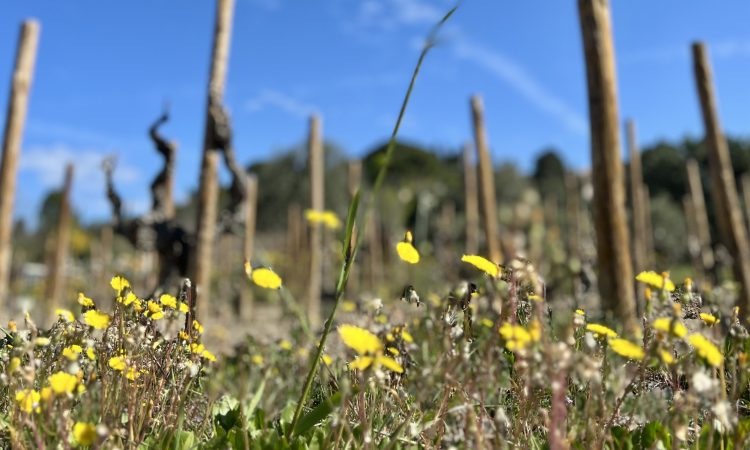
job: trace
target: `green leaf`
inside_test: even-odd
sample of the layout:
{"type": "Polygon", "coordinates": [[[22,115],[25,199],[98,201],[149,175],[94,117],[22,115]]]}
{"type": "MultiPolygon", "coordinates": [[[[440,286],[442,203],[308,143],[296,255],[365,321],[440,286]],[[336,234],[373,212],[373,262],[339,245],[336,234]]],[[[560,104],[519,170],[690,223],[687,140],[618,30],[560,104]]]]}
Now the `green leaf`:
{"type": "Polygon", "coordinates": [[[228,431],[240,423],[240,403],[236,398],[226,395],[224,395],[213,407],[212,411],[214,423],[219,425],[226,433],[228,431]]]}
{"type": "Polygon", "coordinates": [[[331,413],[333,409],[341,403],[342,397],[340,392],[336,392],[327,399],[319,404],[318,406],[300,419],[294,431],[295,435],[302,435],[310,429],[318,424],[323,420],[331,413]]]}

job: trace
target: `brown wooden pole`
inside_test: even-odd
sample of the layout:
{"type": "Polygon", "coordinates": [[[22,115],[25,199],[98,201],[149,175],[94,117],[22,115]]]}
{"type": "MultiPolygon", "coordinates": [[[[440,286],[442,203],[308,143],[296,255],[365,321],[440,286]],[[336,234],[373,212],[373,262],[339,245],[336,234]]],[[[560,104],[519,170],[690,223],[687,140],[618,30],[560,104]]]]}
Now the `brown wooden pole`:
{"type": "Polygon", "coordinates": [[[608,2],[604,0],[579,0],[578,4],[587,72],[592,162],[592,179],[594,188],[593,211],[596,235],[599,272],[599,289],[604,308],[620,321],[628,332],[634,333],[639,327],[636,319],[634,288],[625,203],[623,166],[621,157],[615,60],[608,2]]]}
{"type": "Polygon", "coordinates": [[[468,255],[478,254],[479,244],[479,212],[477,186],[477,168],[473,161],[471,144],[467,142],[464,146],[463,153],[464,178],[465,198],[465,250],[468,255]]]}
{"type": "MultiPolygon", "coordinates": [[[[310,124],[308,144],[308,165],[311,187],[311,210],[316,211],[323,211],[325,207],[324,202],[324,195],[325,191],[324,184],[324,155],[321,131],[321,120],[316,114],[310,118],[310,124]]],[[[316,327],[320,324],[320,312],[322,281],[322,225],[318,222],[310,223],[310,272],[308,288],[307,311],[311,326],[316,327]]]]}
{"type": "Polygon", "coordinates": [[[2,160],[0,164],[0,310],[5,311],[4,307],[9,296],[10,270],[12,259],[12,250],[11,241],[13,230],[13,211],[16,183],[16,175],[29,99],[29,93],[32,82],[39,37],[39,23],[34,20],[27,20],[22,25],[20,30],[14,70],[12,75],[9,100],[4,131],[2,151],[2,160]]]}
{"type": "Polygon", "coordinates": [[[192,264],[193,285],[196,290],[196,299],[199,318],[206,317],[209,310],[210,287],[216,229],[218,194],[217,170],[220,153],[213,147],[213,134],[210,108],[212,101],[220,101],[223,96],[227,71],[234,0],[217,0],[216,16],[209,83],[209,89],[200,180],[196,234],[196,246],[192,264]]]}
{"type": "Polygon", "coordinates": [[[726,140],[720,125],[716,96],[713,85],[712,72],[706,48],[703,43],[694,43],[692,48],[695,78],[700,101],[706,137],[709,164],[717,216],[723,218],[722,239],[733,259],[733,267],[736,280],[742,287],[737,303],[740,308],[740,315],[746,323],[750,314],[750,250],[737,192],[733,170],[726,140]]]}
{"type": "Polygon", "coordinates": [[[689,159],[686,164],[686,168],[689,196],[695,220],[696,230],[696,234],[700,247],[701,260],[703,268],[702,273],[707,274],[714,270],[715,260],[711,243],[711,239],[709,223],[699,165],[694,159],[689,159]]]}
{"type": "Polygon", "coordinates": [[[471,99],[471,106],[474,129],[474,134],[479,166],[479,178],[486,244],[490,259],[496,263],[502,263],[502,255],[498,239],[498,233],[495,190],[493,165],[490,154],[485,124],[482,98],[475,94],[471,99]]]}
{"type": "Polygon", "coordinates": [[[704,281],[706,272],[702,262],[700,243],[697,231],[698,227],[692,202],[689,195],[685,195],[683,198],[683,212],[685,217],[687,234],[687,249],[693,266],[694,274],[694,278],[704,281]]]}
{"type": "Polygon", "coordinates": [[[60,305],[62,296],[64,292],[65,280],[65,273],[66,261],[70,244],[70,194],[72,185],[74,169],[72,164],[68,163],[66,167],[64,182],[60,202],[57,229],[55,235],[54,248],[49,271],[45,295],[45,305],[40,312],[41,322],[45,323],[46,319],[53,310],[60,305]]]}
{"type": "MultiPolygon", "coordinates": [[[[252,262],[254,250],[254,243],[256,227],[258,181],[255,175],[246,175],[245,222],[243,244],[243,256],[246,261],[252,262]]],[[[249,283],[243,282],[241,285],[241,293],[240,316],[243,320],[251,317],[253,305],[253,298],[249,283]]]]}
{"type": "Polygon", "coordinates": [[[641,154],[637,144],[635,124],[633,120],[626,120],[626,130],[627,144],[630,162],[630,178],[629,176],[633,237],[633,262],[634,272],[638,273],[645,270],[649,270],[647,254],[646,217],[646,212],[644,206],[644,195],[642,191],[643,181],[641,154]]]}
{"type": "Polygon", "coordinates": [[[750,173],[744,173],[741,177],[742,196],[745,210],[745,215],[746,223],[750,228],[750,173]]]}

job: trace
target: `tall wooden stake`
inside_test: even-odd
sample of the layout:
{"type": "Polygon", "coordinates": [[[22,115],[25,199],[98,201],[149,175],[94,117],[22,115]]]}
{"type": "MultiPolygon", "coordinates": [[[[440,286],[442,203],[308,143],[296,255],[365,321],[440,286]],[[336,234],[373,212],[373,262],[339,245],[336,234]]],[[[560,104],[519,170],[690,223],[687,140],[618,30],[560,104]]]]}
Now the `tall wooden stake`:
{"type": "MultiPolygon", "coordinates": [[[[308,144],[308,165],[311,187],[311,210],[316,211],[324,211],[324,154],[321,133],[321,120],[316,114],[310,118],[310,126],[308,144]]],[[[320,223],[310,223],[310,274],[309,278],[307,311],[310,323],[313,327],[319,326],[320,320],[320,311],[322,280],[322,228],[320,223]]]]}
{"type": "Polygon", "coordinates": [[[483,103],[480,96],[476,95],[471,98],[471,104],[475,142],[478,157],[479,169],[479,176],[486,242],[490,259],[496,263],[502,263],[502,255],[499,244],[498,237],[497,215],[493,165],[490,154],[485,124],[483,103]]]}
{"type": "Polygon", "coordinates": [[[470,255],[478,253],[479,243],[479,239],[478,235],[479,229],[479,212],[477,188],[477,171],[476,166],[473,161],[471,144],[467,142],[464,146],[463,155],[464,176],[465,198],[465,252],[470,255]]]}
{"type": "Polygon", "coordinates": [[[196,231],[197,235],[195,252],[192,263],[193,283],[195,287],[198,312],[198,318],[205,318],[209,310],[210,286],[216,230],[218,191],[217,169],[220,155],[217,150],[213,148],[212,127],[210,108],[212,100],[220,101],[223,96],[227,70],[234,0],[217,0],[216,16],[210,75],[205,129],[198,204],[198,213],[196,231]]]}
{"type": "MultiPolygon", "coordinates": [[[[258,183],[256,175],[246,175],[246,184],[245,215],[245,222],[243,246],[244,260],[252,262],[254,250],[254,242],[256,225],[257,207],[257,197],[258,183]]],[[[241,293],[240,316],[244,319],[249,319],[252,312],[253,302],[252,291],[248,282],[242,282],[241,293]]]]}
{"type": "Polygon", "coordinates": [[[688,183],[689,197],[694,215],[696,228],[695,232],[700,246],[700,252],[703,269],[702,273],[707,274],[713,271],[715,263],[714,253],[711,244],[711,240],[709,223],[699,165],[694,159],[689,159],[686,164],[687,179],[688,183]]]}
{"type": "Polygon", "coordinates": [[[63,189],[60,201],[58,221],[53,254],[50,266],[46,289],[46,303],[41,312],[42,322],[46,322],[46,318],[50,312],[60,305],[61,298],[64,292],[65,278],[65,267],[70,241],[70,193],[72,185],[74,168],[69,162],[66,168],[63,189]]]}
{"type": "Polygon", "coordinates": [[[33,20],[27,20],[21,25],[14,69],[11,81],[10,94],[5,124],[2,151],[2,160],[0,164],[0,310],[5,311],[5,303],[9,295],[10,269],[12,257],[11,239],[13,230],[13,208],[15,192],[17,164],[21,146],[24,126],[28,107],[29,93],[33,77],[39,36],[39,23],[33,20]]]}
{"type": "Polygon", "coordinates": [[[643,181],[642,167],[640,150],[637,143],[635,125],[632,120],[626,120],[626,133],[630,164],[630,193],[632,213],[633,241],[632,245],[633,251],[633,264],[635,273],[649,269],[648,264],[647,251],[646,220],[646,211],[644,207],[644,195],[642,191],[643,181]]]}
{"type": "Polygon", "coordinates": [[[745,210],[746,225],[750,226],[750,173],[744,173],[741,177],[742,196],[745,210]]]}
{"type": "Polygon", "coordinates": [[[683,210],[686,222],[688,251],[695,274],[694,277],[702,281],[704,280],[705,274],[705,268],[703,265],[701,254],[700,242],[697,231],[698,227],[692,202],[689,195],[685,195],[683,198],[683,210]]]}
{"type": "Polygon", "coordinates": [[[578,4],[587,72],[592,162],[592,177],[594,188],[593,213],[595,225],[599,271],[599,290],[604,307],[620,320],[627,331],[634,333],[639,327],[636,319],[634,290],[625,201],[623,168],[620,149],[618,107],[614,52],[609,11],[607,0],[579,0],[578,4]]]}
{"type": "Polygon", "coordinates": [[[750,312],[750,248],[740,206],[730,157],[726,140],[722,132],[718,116],[718,111],[711,70],[706,48],[703,43],[694,43],[692,48],[695,78],[701,106],[708,150],[709,165],[718,217],[723,217],[721,231],[723,240],[733,259],[733,265],[736,281],[740,283],[742,288],[737,301],[743,321],[747,322],[750,312]]]}

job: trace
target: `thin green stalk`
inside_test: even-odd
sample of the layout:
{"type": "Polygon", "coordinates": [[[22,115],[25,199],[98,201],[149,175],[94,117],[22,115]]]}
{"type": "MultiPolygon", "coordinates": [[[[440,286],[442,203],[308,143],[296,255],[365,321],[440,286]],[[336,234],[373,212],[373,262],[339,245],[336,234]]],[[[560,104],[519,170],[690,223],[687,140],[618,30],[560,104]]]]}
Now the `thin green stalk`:
{"type": "MultiPolygon", "coordinates": [[[[302,411],[318,369],[323,351],[332,327],[336,311],[347,285],[350,271],[360,244],[364,236],[365,225],[354,243],[352,239],[360,197],[360,192],[358,189],[350,204],[347,218],[344,242],[344,258],[339,274],[335,294],[335,302],[327,320],[315,355],[313,359],[302,391],[297,403],[292,421],[286,438],[291,439],[294,434],[294,430],[300,418],[302,411]]],[[[435,45],[437,33],[442,25],[446,22],[456,9],[454,6],[431,31],[421,52],[410,81],[385,153],[385,160],[378,173],[368,205],[365,211],[364,225],[370,216],[377,197],[386,175],[396,143],[396,138],[421,66],[428,52],[435,45]]]]}

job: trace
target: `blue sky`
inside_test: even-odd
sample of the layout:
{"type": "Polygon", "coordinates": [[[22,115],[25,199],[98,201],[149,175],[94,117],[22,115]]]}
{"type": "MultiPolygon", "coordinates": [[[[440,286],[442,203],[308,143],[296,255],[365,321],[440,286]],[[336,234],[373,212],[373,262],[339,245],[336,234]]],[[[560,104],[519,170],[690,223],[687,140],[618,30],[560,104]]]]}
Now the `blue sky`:
{"type": "MultiPolygon", "coordinates": [[[[22,153],[15,215],[35,218],[43,193],[61,183],[64,163],[71,159],[77,166],[73,205],[89,221],[108,217],[99,165],[103,156],[115,152],[119,155],[117,182],[130,212],[142,212],[149,206],[148,186],[160,163],[146,135],[147,125],[159,114],[165,101],[171,104],[172,120],[163,131],[178,142],[177,197],[182,200],[197,185],[214,7],[212,1],[131,0],[126,2],[37,0],[1,2],[0,11],[0,86],[8,86],[20,23],[26,17],[36,17],[43,27],[22,153]]],[[[351,155],[361,155],[388,136],[424,35],[453,2],[442,0],[236,0],[226,100],[234,121],[238,155],[244,164],[267,158],[305,139],[307,117],[313,110],[323,115],[325,136],[351,155]]],[[[444,31],[441,45],[430,54],[418,82],[402,131],[402,138],[443,150],[455,149],[470,137],[468,96],[476,92],[484,96],[489,136],[495,162],[511,160],[528,170],[539,151],[551,145],[560,149],[567,163],[585,169],[589,158],[585,76],[575,0],[465,0],[444,31]]],[[[748,135],[750,95],[750,31],[747,27],[750,5],[747,1],[689,2],[682,0],[624,0],[612,2],[621,116],[636,119],[641,144],[702,134],[688,48],[695,38],[708,42],[713,63],[723,124],[729,134],[748,135]]],[[[0,112],[3,122],[6,108],[4,102],[0,112]]],[[[7,103],[7,90],[0,97],[7,103]]]]}

